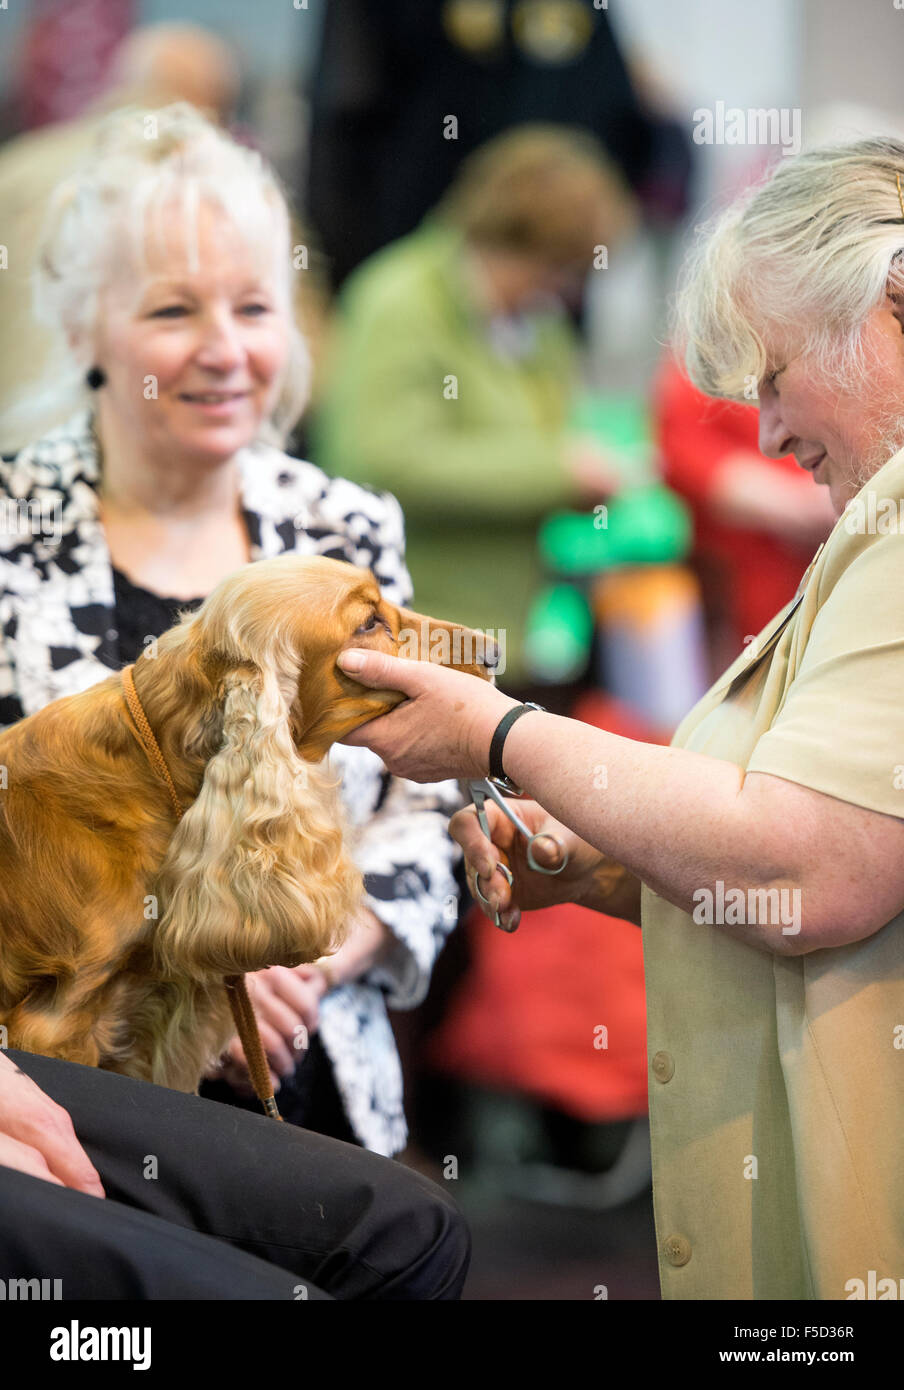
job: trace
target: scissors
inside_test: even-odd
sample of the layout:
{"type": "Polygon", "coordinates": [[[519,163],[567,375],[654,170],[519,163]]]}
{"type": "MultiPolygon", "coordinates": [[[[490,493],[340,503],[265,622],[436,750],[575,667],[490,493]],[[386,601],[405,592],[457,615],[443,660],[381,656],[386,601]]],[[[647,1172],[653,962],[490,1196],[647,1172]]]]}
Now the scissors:
{"type": "MultiPolygon", "coordinates": [[[[510,803],[490,781],[485,779],[477,779],[469,782],[469,791],[477,812],[478,821],[484,834],[492,841],[485,805],[488,798],[494,801],[527,841],[526,855],[529,867],[536,872],[551,875],[559,874],[567,866],[569,855],[559,838],[550,832],[539,832],[534,834],[511,807],[510,803]],[[555,868],[549,868],[537,862],[533,852],[533,843],[540,839],[550,840],[557,846],[562,855],[562,863],[555,868]]],[[[507,863],[499,860],[497,866],[511,888],[513,882],[513,876],[507,863]]],[[[505,931],[514,932],[517,928],[517,922],[508,927],[503,926],[498,911],[494,911],[494,921],[496,926],[505,931]]],[[[476,873],[474,884],[478,898],[487,906],[491,906],[489,900],[481,893],[476,873]]]]}

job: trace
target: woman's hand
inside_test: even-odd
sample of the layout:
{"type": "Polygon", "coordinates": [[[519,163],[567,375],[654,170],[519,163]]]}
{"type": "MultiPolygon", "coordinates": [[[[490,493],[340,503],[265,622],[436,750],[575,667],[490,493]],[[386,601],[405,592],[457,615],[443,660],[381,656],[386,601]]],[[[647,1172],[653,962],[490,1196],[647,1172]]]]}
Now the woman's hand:
{"type": "MultiPolygon", "coordinates": [[[[488,840],[481,830],[474,806],[457,811],[450,823],[450,834],[463,848],[469,885],[472,893],[486,915],[492,920],[493,910],[499,911],[503,926],[517,925],[522,911],[539,909],[568,902],[580,903],[592,890],[601,867],[614,862],[552,817],[536,802],[515,801],[514,808],[532,832],[556,835],[567,855],[567,865],[559,874],[549,875],[532,870],[527,861],[527,842],[497,804],[489,801],[484,805],[493,840],[488,840]],[[497,850],[504,851],[514,880],[511,889],[497,866],[497,850]],[[489,907],[482,903],[475,890],[475,880],[479,874],[479,889],[490,902],[489,907]]],[[[562,853],[551,839],[534,841],[533,856],[541,864],[553,868],[562,863],[562,853]]]]}
{"type": "MultiPolygon", "coordinates": [[[[267,1059],[274,1091],[279,1089],[280,1079],[293,1073],[319,1023],[319,1002],[328,989],[324,974],[314,964],[294,967],[275,966],[246,976],[249,994],[258,1022],[261,1039],[267,1059]]],[[[239,1093],[251,1096],[253,1092],[244,1051],[238,1037],[233,1037],[218,1065],[208,1076],[224,1080],[239,1093]]]]}
{"type": "MultiPolygon", "coordinates": [[[[246,977],[275,1093],[279,1086],[279,1076],[291,1076],[319,1023],[319,1003],[330,989],[351,983],[388,955],[397,943],[394,934],[366,905],[362,905],[350,923],[347,939],[337,951],[319,963],[307,963],[292,967],[274,967],[250,974],[246,977]]],[[[209,1079],[222,1079],[242,1094],[251,1095],[252,1089],[245,1056],[239,1039],[235,1036],[215,1067],[205,1074],[209,1079]]]]}
{"type": "Polygon", "coordinates": [[[48,1096],[4,1054],[0,1051],[0,1166],[12,1168],[51,1183],[103,1198],[105,1194],[97,1171],[76,1137],[70,1116],[66,1110],[48,1096]]]}
{"type": "Polygon", "coordinates": [[[402,692],[409,698],[389,713],[367,722],[341,740],[344,744],[367,747],[376,753],[394,775],[422,783],[454,778],[474,778],[487,776],[490,744],[494,730],[505,714],[520,703],[480,678],[430,662],[402,659],[374,651],[351,649],[339,656],[338,665],[357,681],[368,687],[402,692]]]}

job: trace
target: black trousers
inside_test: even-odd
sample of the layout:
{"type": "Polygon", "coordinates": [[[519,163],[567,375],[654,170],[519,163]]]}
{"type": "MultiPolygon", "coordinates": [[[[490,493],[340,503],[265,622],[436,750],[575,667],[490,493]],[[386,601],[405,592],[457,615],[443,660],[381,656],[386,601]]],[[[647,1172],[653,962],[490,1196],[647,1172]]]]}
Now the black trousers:
{"type": "Polygon", "coordinates": [[[470,1234],[452,1198],[435,1183],[402,1165],[358,1147],[231,1107],[92,1068],[11,1050],[8,1057],[70,1113],[78,1138],[96,1166],[107,1194],[103,1201],[0,1166],[0,1278],[60,1279],[62,1299],[449,1300],[459,1298],[470,1258],[470,1234]]]}

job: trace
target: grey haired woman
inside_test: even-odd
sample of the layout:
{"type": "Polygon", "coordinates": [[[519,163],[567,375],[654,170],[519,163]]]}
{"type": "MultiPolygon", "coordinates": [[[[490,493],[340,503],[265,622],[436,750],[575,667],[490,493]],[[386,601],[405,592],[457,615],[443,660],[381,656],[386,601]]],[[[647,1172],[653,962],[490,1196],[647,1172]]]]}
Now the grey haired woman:
{"type": "Polygon", "coordinates": [[[506,774],[532,798],[518,808],[532,830],[558,834],[571,858],[559,877],[531,872],[521,840],[497,807],[490,808],[492,845],[467,809],[452,818],[471,878],[510,926],[520,910],[573,900],[642,925],[646,974],[654,1208],[665,1299],[896,1299],[904,1269],[904,1083],[904,387],[904,141],[871,138],[790,158],[704,232],[688,266],[681,298],[681,323],[691,377],[709,393],[743,400],[750,382],[758,388],[760,447],[769,456],[793,455],[831,495],[838,520],[793,597],[682,721],[669,748],[638,743],[531,709],[467,676],[364,652],[341,664],[365,684],[402,690],[410,699],[348,738],[379,753],[397,774],[417,778],[506,774]],[[514,885],[496,871],[496,846],[510,854],[514,885]]]}

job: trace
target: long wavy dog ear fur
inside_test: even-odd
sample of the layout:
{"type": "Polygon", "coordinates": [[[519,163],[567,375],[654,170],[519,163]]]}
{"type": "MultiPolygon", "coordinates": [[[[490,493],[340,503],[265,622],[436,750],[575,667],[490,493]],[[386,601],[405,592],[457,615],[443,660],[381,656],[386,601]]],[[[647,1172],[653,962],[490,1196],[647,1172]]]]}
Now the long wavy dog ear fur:
{"type": "Polygon", "coordinates": [[[223,681],[222,748],[209,760],[199,795],[176,828],[159,874],[157,892],[162,915],[154,938],[158,960],[169,979],[187,975],[198,980],[256,970],[272,964],[292,965],[315,959],[341,943],[360,898],[363,880],[343,849],[343,819],[336,778],[298,756],[290,732],[288,703],[275,672],[248,663],[228,672],[223,681]]]}

